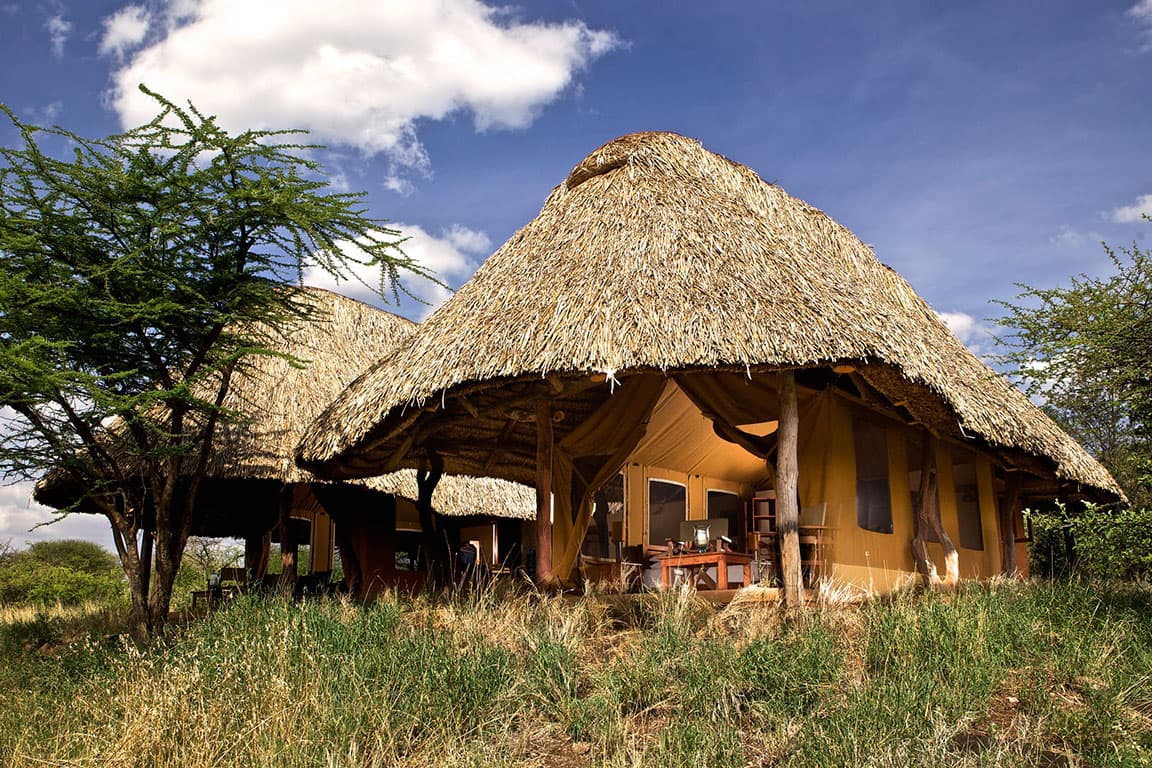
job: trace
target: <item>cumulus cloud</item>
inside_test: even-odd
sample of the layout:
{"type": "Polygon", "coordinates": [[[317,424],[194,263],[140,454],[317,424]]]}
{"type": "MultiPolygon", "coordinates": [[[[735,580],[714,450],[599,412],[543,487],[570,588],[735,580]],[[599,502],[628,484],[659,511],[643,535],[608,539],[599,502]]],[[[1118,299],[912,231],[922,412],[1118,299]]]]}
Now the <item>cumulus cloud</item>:
{"type": "MultiPolygon", "coordinates": [[[[1142,221],[1145,216],[1152,216],[1152,194],[1147,194],[1139,197],[1132,205],[1119,207],[1109,212],[1108,217],[1116,223],[1136,223],[1142,221]]],[[[1152,8],[1152,0],[1147,1],[1152,8]]]]}
{"type": "Polygon", "coordinates": [[[612,32],[592,29],[579,20],[551,23],[520,21],[503,8],[488,6],[478,0],[332,0],[323,4],[307,0],[180,0],[143,46],[114,72],[110,100],[125,126],[139,124],[154,115],[156,105],[136,89],[140,82],[170,97],[190,100],[205,112],[216,114],[227,127],[306,128],[320,141],[356,147],[368,154],[384,153],[398,166],[426,173],[428,158],[417,135],[418,121],[467,114],[478,130],[527,127],[543,107],[558,98],[590,62],[621,44],[612,32]]]}
{"type": "MultiPolygon", "coordinates": [[[[485,233],[457,225],[447,228],[437,236],[429,233],[419,226],[393,222],[390,226],[400,231],[407,239],[402,246],[405,253],[417,263],[434,274],[439,281],[449,286],[456,287],[469,278],[488,254],[492,242],[485,233]]],[[[378,285],[379,271],[362,267],[355,271],[355,278],[341,281],[320,269],[311,267],[304,273],[304,283],[334,291],[370,303],[376,303],[378,299],[367,286],[378,285]]],[[[452,289],[429,280],[401,275],[406,290],[428,304],[422,316],[427,316],[452,295],[452,289]]],[[[349,250],[355,251],[354,244],[348,243],[349,250]]]]}
{"type": "Polygon", "coordinates": [[[1141,30],[1145,41],[1142,49],[1146,51],[1152,50],[1152,0],[1140,0],[1127,11],[1127,16],[1132,19],[1141,30]]]}
{"type": "Polygon", "coordinates": [[[975,353],[980,354],[984,343],[992,336],[992,331],[988,326],[967,313],[961,312],[936,312],[938,317],[961,342],[975,353]]]}
{"type": "Polygon", "coordinates": [[[113,55],[120,59],[131,49],[135,48],[145,41],[151,24],[151,15],[144,6],[130,5],[103,19],[103,33],[99,43],[98,50],[101,55],[113,55]]]}
{"type": "Polygon", "coordinates": [[[48,33],[52,52],[57,59],[62,59],[65,45],[72,29],[72,23],[66,20],[62,14],[57,14],[48,18],[44,25],[48,33]]]}
{"type": "Polygon", "coordinates": [[[42,506],[31,499],[33,485],[30,481],[0,486],[0,543],[11,542],[14,547],[22,547],[25,542],[67,538],[78,538],[95,542],[108,549],[112,544],[108,520],[101,515],[71,514],[56,523],[41,527],[35,527],[51,521],[58,516],[55,510],[42,506]]]}
{"type": "Polygon", "coordinates": [[[1081,233],[1066,225],[1063,225],[1057,234],[1051,237],[1050,241],[1053,245],[1064,248],[1075,249],[1079,248],[1086,244],[1087,238],[1081,233]]]}

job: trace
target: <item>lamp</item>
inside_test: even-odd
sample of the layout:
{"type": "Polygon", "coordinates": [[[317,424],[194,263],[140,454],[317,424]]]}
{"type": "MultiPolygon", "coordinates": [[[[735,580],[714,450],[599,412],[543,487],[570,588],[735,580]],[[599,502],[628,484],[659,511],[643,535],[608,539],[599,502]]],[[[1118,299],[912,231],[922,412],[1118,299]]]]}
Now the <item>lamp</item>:
{"type": "Polygon", "coordinates": [[[698,552],[705,552],[710,542],[710,523],[706,521],[693,524],[693,544],[698,552]]]}

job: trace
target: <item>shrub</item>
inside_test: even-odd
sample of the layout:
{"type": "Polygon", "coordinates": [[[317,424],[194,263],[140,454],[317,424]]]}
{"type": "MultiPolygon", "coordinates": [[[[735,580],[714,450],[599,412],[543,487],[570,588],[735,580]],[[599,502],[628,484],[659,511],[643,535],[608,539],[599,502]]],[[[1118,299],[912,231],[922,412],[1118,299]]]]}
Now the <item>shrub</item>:
{"type": "Polygon", "coordinates": [[[1074,512],[1059,504],[1053,512],[1027,512],[1032,528],[1032,542],[1030,546],[1030,565],[1033,573],[1045,576],[1078,575],[1093,578],[1152,579],[1152,509],[1115,509],[1088,504],[1081,510],[1074,512]]]}
{"type": "Polygon", "coordinates": [[[0,557],[0,604],[40,605],[56,603],[75,605],[88,602],[107,602],[122,598],[125,594],[125,584],[122,572],[115,556],[93,543],[79,540],[33,542],[27,550],[8,552],[0,557]]]}

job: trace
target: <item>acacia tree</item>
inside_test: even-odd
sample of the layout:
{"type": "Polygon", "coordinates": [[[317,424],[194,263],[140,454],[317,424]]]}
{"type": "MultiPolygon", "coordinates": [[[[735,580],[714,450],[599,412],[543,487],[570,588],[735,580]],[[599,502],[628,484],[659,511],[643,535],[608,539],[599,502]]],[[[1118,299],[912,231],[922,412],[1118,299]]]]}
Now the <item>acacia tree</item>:
{"type": "Polygon", "coordinates": [[[361,195],[330,192],[312,155],[314,146],[296,143],[300,132],[260,131],[229,132],[191,106],[185,109],[151,92],[160,113],[146,125],[94,141],[62,129],[30,126],[0,105],[21,138],[20,146],[0,149],[0,413],[0,472],[32,479],[54,466],[84,491],[82,503],[107,516],[132,598],[131,631],[138,638],[162,630],[168,614],[172,586],[193,522],[193,510],[220,422],[237,416],[222,407],[233,375],[254,355],[274,354],[276,335],[297,322],[315,320],[316,304],[304,300],[299,283],[304,268],[314,265],[347,279],[358,264],[380,267],[379,291],[397,292],[402,269],[425,274],[400,251],[398,233],[366,215],[361,195]],[[50,142],[70,146],[69,157],[56,157],[44,148],[50,142]],[[148,575],[154,540],[155,580],[148,575]]]}
{"type": "Polygon", "coordinates": [[[1106,247],[1116,271],[1104,277],[1074,276],[1069,287],[1040,289],[1023,286],[1016,302],[1000,302],[1009,312],[998,322],[1010,330],[1000,340],[1005,352],[999,359],[1012,365],[1031,395],[1042,397],[1045,410],[1108,467],[1135,506],[1152,506],[1152,450],[1147,437],[1152,424],[1152,252],[1134,246],[1118,251],[1106,247]]]}

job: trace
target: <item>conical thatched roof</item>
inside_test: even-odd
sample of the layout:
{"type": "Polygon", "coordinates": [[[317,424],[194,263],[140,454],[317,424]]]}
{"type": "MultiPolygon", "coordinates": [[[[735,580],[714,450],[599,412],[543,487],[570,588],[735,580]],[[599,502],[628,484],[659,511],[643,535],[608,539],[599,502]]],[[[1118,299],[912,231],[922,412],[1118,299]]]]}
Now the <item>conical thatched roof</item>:
{"type": "MultiPolygon", "coordinates": [[[[224,407],[239,414],[240,419],[220,424],[207,475],[213,480],[268,480],[287,483],[312,482],[316,478],[293,463],[293,450],[305,428],[331,400],[347,386],[354,377],[409,338],[417,325],[399,316],[324,289],[307,288],[304,296],[318,310],[316,318],[287,328],[272,347],[305,363],[300,368],[281,357],[264,355],[248,356],[232,378],[224,407]]],[[[534,512],[534,497],[530,489],[501,480],[445,477],[438,486],[432,502],[439,512],[450,515],[468,515],[484,512],[503,516],[528,517],[534,512]]],[[[372,489],[414,499],[418,496],[414,471],[408,470],[366,479],[363,484],[372,489]]],[[[52,472],[37,487],[38,500],[62,507],[76,500],[62,472],[52,472]]]]}
{"type": "MultiPolygon", "coordinates": [[[[694,140],[667,133],[641,133],[616,139],[590,154],[548,198],[540,214],[503,245],[458,293],[419,327],[407,344],[364,374],[309,427],[297,452],[301,464],[327,477],[351,476],[412,462],[413,447],[434,433],[435,418],[448,430],[460,406],[474,412],[487,389],[524,387],[523,400],[531,408],[529,384],[549,377],[556,392],[598,372],[621,381],[632,372],[754,371],[854,363],[869,385],[942,434],[980,441],[1024,458],[1033,457],[1056,476],[1116,495],[1120,491],[1106,470],[1009,383],[967,350],[900,276],[880,263],[866,245],[823,213],[760,179],[754,171],[704,149],[694,140]]],[[[479,471],[479,459],[447,463],[449,471],[479,471]]],[[[526,444],[510,447],[521,465],[531,456],[526,444]]],[[[500,475],[528,479],[508,461],[500,475]]]]}

